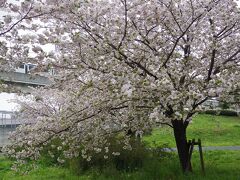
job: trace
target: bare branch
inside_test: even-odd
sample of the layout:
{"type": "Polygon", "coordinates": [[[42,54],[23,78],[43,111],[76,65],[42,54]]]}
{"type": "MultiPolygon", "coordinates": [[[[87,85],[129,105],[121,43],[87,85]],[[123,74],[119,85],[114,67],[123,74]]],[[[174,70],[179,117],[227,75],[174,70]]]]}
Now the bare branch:
{"type": "Polygon", "coordinates": [[[172,49],[168,55],[162,66],[162,67],[166,67],[166,65],[169,60],[173,54],[173,52],[174,52],[177,45],[180,40],[187,32],[194,23],[194,22],[200,18],[203,14],[200,14],[200,15],[193,19],[192,21],[185,30],[186,31],[183,31],[181,35],[177,38],[172,49]]]}
{"type": "Polygon", "coordinates": [[[233,60],[233,58],[237,56],[240,52],[240,47],[235,53],[231,55],[228,59],[223,62],[223,64],[227,64],[226,63],[233,60]]]}
{"type": "Polygon", "coordinates": [[[32,9],[33,8],[32,5],[32,3],[29,9],[25,15],[13,24],[6,30],[0,33],[0,37],[1,36],[9,32],[17,25],[25,19],[26,19],[28,15],[32,9]]]}
{"type": "Polygon", "coordinates": [[[127,17],[128,16],[127,11],[128,11],[127,8],[127,4],[126,0],[122,0],[122,2],[124,5],[124,12],[125,10],[124,19],[125,22],[124,27],[124,31],[123,36],[119,44],[117,49],[121,49],[119,48],[121,47],[124,40],[126,36],[127,32],[127,28],[128,24],[127,17]]]}

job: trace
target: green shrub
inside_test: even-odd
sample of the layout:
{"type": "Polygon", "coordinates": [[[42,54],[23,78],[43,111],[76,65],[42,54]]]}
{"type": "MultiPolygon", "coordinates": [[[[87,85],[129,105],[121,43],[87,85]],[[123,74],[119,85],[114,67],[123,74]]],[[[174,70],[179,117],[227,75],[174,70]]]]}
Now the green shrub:
{"type": "Polygon", "coordinates": [[[104,159],[104,152],[96,153],[92,155],[91,161],[87,161],[87,160],[82,158],[81,156],[77,158],[71,159],[67,162],[70,169],[75,173],[80,174],[84,173],[88,171],[95,170],[102,172],[110,168],[119,171],[128,172],[132,172],[142,168],[147,163],[152,160],[158,161],[160,162],[167,157],[169,157],[171,153],[164,151],[165,146],[152,149],[144,145],[145,144],[133,137],[130,141],[131,146],[133,150],[123,149],[122,144],[119,143],[117,138],[110,138],[111,145],[109,147],[109,152],[118,152],[121,154],[117,156],[109,155],[108,159],[104,159]]]}
{"type": "MultiPolygon", "coordinates": [[[[121,155],[113,157],[113,163],[117,170],[132,171],[142,167],[145,159],[146,159],[149,154],[149,150],[139,141],[134,138],[131,141],[132,150],[127,150],[121,149],[120,154],[121,155]]],[[[120,148],[115,146],[116,150],[120,148]]]]}
{"type": "Polygon", "coordinates": [[[218,111],[214,109],[210,109],[208,110],[207,111],[206,109],[205,114],[217,115],[218,113],[218,111]]]}
{"type": "Polygon", "coordinates": [[[207,114],[216,115],[231,116],[238,116],[238,113],[237,112],[233,110],[225,109],[221,110],[211,109],[212,110],[207,110],[203,113],[207,114]]]}
{"type": "Polygon", "coordinates": [[[41,157],[39,161],[39,163],[45,166],[53,166],[57,164],[60,165],[58,161],[57,162],[58,157],[63,157],[63,150],[60,151],[58,150],[57,149],[58,146],[62,145],[61,140],[57,138],[53,140],[50,143],[45,146],[44,147],[42,151],[41,152],[41,157]],[[48,153],[50,152],[55,156],[53,157],[48,153]]]}
{"type": "Polygon", "coordinates": [[[220,115],[229,116],[238,116],[238,113],[236,111],[232,110],[221,110],[220,113],[220,115]]]}
{"type": "Polygon", "coordinates": [[[219,106],[221,107],[219,108],[226,110],[224,109],[229,109],[230,107],[229,102],[228,104],[225,100],[224,102],[220,102],[219,106]]]}
{"type": "MultiPolygon", "coordinates": [[[[108,146],[109,150],[108,158],[106,160],[104,157],[106,154],[104,150],[98,153],[94,152],[90,153],[92,159],[88,161],[81,156],[77,157],[78,158],[67,159],[64,164],[61,164],[61,166],[68,168],[75,174],[79,175],[85,173],[89,171],[96,170],[102,173],[106,169],[114,169],[117,171],[132,172],[137,170],[143,167],[146,162],[153,160],[160,161],[166,157],[168,157],[170,153],[165,151],[166,145],[162,145],[165,147],[159,147],[152,149],[148,147],[142,142],[134,136],[130,139],[130,143],[133,150],[124,149],[122,145],[119,140],[122,137],[109,137],[108,141],[110,145],[108,146]],[[114,156],[111,152],[118,152],[121,154],[114,156]]],[[[56,139],[44,147],[44,148],[41,152],[41,158],[38,162],[44,166],[55,166],[56,164],[60,165],[58,162],[57,159],[58,157],[63,158],[63,152],[66,147],[59,151],[56,147],[62,144],[60,139],[56,139]],[[55,157],[50,157],[49,150],[55,157]]],[[[79,153],[81,150],[79,148],[79,153]]]]}
{"type": "Polygon", "coordinates": [[[117,156],[112,155],[111,153],[109,154],[107,159],[104,159],[104,152],[96,153],[95,152],[92,156],[91,161],[87,161],[87,160],[82,158],[81,156],[77,158],[71,159],[67,162],[69,167],[75,172],[79,173],[90,170],[91,169],[97,169],[101,171],[107,167],[111,166],[117,170],[124,171],[133,171],[143,166],[143,162],[148,155],[149,157],[149,152],[150,150],[146,148],[144,144],[134,138],[132,138],[130,142],[132,149],[132,150],[123,149],[121,143],[120,145],[116,138],[110,138],[110,141],[109,152],[118,152],[121,154],[117,156]]]}

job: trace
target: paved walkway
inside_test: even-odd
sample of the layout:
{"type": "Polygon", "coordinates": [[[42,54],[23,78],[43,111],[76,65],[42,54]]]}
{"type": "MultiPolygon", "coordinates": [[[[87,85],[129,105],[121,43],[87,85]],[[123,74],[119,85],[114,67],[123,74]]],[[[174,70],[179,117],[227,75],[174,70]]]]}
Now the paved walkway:
{"type": "MultiPolygon", "coordinates": [[[[203,151],[216,150],[240,150],[240,146],[209,146],[205,147],[202,147],[203,151]]],[[[165,148],[166,151],[177,151],[177,148],[165,148]]],[[[197,145],[195,148],[194,146],[194,150],[198,150],[198,149],[197,145]]]]}
{"type": "Polygon", "coordinates": [[[211,146],[209,147],[203,147],[203,150],[240,150],[240,146],[211,146]]]}

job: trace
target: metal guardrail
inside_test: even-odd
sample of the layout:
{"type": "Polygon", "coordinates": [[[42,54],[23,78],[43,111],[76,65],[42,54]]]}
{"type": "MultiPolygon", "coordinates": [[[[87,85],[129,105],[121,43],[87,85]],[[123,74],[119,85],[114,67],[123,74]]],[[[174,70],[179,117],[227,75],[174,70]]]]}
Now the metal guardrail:
{"type": "Polygon", "coordinates": [[[0,128],[4,128],[8,127],[12,128],[15,127],[15,126],[20,124],[19,119],[18,121],[14,115],[14,112],[10,111],[0,111],[0,128]]]}
{"type": "Polygon", "coordinates": [[[20,122],[15,116],[15,112],[9,111],[0,111],[0,153],[1,151],[1,147],[8,144],[9,143],[8,136],[10,132],[15,130],[16,128],[20,123],[20,122]]]}

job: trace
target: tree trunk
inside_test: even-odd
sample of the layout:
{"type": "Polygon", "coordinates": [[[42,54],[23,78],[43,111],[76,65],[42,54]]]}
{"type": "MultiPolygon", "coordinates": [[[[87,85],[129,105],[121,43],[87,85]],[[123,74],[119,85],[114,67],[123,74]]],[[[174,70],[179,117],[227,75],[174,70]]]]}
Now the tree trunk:
{"type": "Polygon", "coordinates": [[[188,123],[189,122],[185,122],[184,124],[183,120],[173,120],[172,123],[173,126],[175,139],[178,152],[178,154],[180,162],[183,172],[188,172],[192,171],[191,163],[189,159],[189,147],[187,141],[186,134],[186,130],[188,123]]]}

